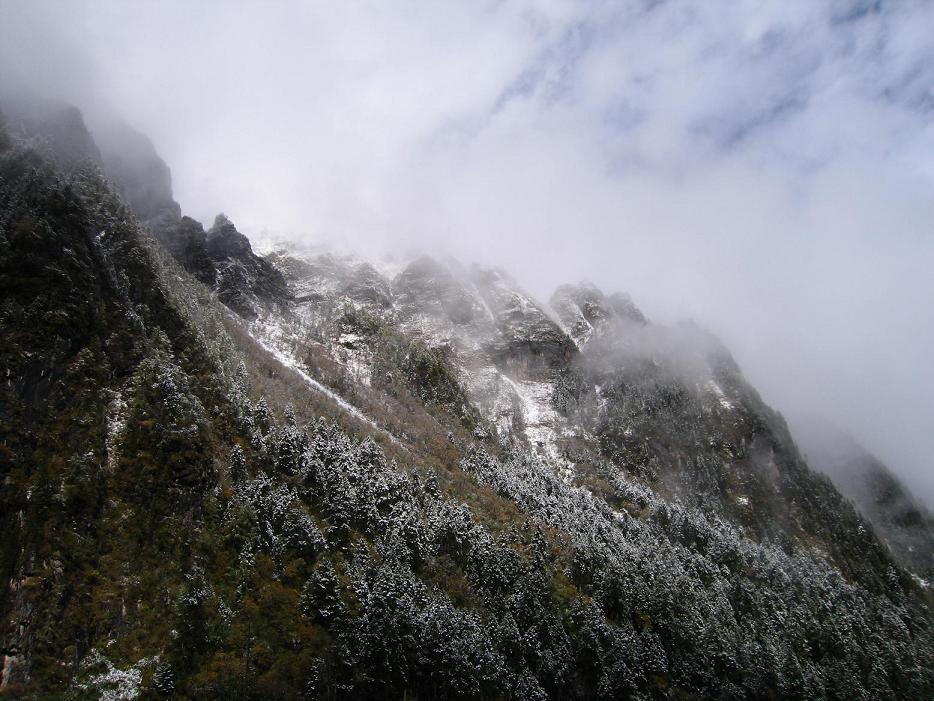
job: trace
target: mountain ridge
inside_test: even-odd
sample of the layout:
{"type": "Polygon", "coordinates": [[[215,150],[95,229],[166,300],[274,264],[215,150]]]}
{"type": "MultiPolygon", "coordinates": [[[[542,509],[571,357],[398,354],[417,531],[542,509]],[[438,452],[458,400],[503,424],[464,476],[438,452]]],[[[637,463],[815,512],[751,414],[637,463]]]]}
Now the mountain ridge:
{"type": "Polygon", "coordinates": [[[0,566],[11,584],[0,597],[3,692],[29,698],[124,697],[373,698],[409,694],[430,698],[665,698],[688,696],[819,698],[843,694],[925,697],[931,690],[930,598],[828,481],[807,469],[781,416],[765,406],[721,344],[698,328],[654,326],[625,298],[608,298],[587,287],[564,290],[572,338],[544,308],[496,272],[417,258],[387,279],[374,265],[282,252],[261,259],[228,219],[219,219],[211,233],[192,223],[178,236],[179,219],[148,219],[152,240],[94,166],[59,170],[14,137],[2,150],[0,277],[4,347],[2,511],[6,533],[0,566]]]}

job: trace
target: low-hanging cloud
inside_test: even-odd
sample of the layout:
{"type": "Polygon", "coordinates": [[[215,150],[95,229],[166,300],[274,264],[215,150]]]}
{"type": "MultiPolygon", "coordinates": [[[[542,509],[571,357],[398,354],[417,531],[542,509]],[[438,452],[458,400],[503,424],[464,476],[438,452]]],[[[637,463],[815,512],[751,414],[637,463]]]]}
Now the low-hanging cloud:
{"type": "Polygon", "coordinates": [[[45,90],[81,105],[90,116],[114,110],[149,135],[173,170],[175,192],[185,212],[208,222],[222,209],[246,232],[339,241],[358,248],[430,247],[505,267],[542,298],[558,283],[587,277],[608,290],[626,289],[654,319],[691,317],[720,334],[763,395],[794,422],[809,413],[827,414],[890,464],[930,503],[934,496],[928,437],[934,427],[934,196],[934,4],[917,0],[718,2],[700,0],[605,3],[539,2],[254,2],[226,3],[0,2],[0,79],[8,86],[45,90]]]}

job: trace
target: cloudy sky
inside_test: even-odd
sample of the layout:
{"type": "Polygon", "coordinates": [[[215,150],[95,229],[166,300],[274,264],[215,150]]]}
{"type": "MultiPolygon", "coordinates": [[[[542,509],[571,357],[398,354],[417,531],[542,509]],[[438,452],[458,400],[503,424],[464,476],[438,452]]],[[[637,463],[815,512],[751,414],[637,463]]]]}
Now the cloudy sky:
{"type": "Polygon", "coordinates": [[[716,0],[584,2],[390,2],[48,2],[0,0],[0,79],[42,87],[93,110],[113,109],[149,135],[172,169],[177,197],[186,212],[208,222],[222,209],[247,233],[297,236],[375,250],[418,246],[446,250],[460,257],[502,265],[544,299],[558,282],[588,278],[608,290],[627,290],[655,320],[693,318],[722,336],[765,398],[795,422],[812,413],[827,415],[892,465],[930,503],[934,503],[934,273],[934,3],[917,0],[716,0]]]}

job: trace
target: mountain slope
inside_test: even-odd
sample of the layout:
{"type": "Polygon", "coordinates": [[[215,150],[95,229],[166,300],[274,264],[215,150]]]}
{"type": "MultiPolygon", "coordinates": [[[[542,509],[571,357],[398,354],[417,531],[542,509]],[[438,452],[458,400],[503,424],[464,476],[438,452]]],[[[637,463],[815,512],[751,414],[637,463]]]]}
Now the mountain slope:
{"type": "MultiPolygon", "coordinates": [[[[422,698],[927,697],[932,693],[930,602],[831,485],[806,469],[779,418],[768,411],[715,342],[654,327],[618,298],[603,316],[589,308],[587,335],[568,335],[563,317],[534,302],[501,273],[418,258],[397,271],[339,256],[287,251],[261,260],[287,284],[266,297],[248,274],[234,287],[251,306],[223,306],[225,287],[184,269],[185,257],[144,232],[93,166],[57,171],[32,150],[8,138],[0,155],[0,328],[4,377],[0,397],[0,516],[2,523],[0,626],[3,694],[28,698],[422,698]]],[[[214,271],[257,255],[221,221],[214,231],[235,246],[205,247],[214,271]]]]}
{"type": "Polygon", "coordinates": [[[381,353],[379,336],[354,328],[351,318],[363,314],[379,320],[379,324],[441,351],[466,390],[467,398],[502,446],[533,452],[572,481],[587,482],[613,503],[613,481],[619,474],[637,478],[695,508],[707,508],[743,527],[752,537],[822,549],[849,575],[861,577],[878,587],[890,555],[828,481],[805,466],[783,420],[762,402],[727,352],[713,337],[690,325],[666,329],[649,323],[628,297],[606,297],[592,285],[561,287],[552,301],[555,314],[528,298],[503,272],[447,265],[423,256],[383,276],[371,264],[329,253],[305,256],[282,249],[269,258],[282,271],[300,301],[291,317],[266,316],[256,327],[269,343],[300,359],[310,343],[340,366],[354,369],[371,379],[381,353]]]}
{"type": "Polygon", "coordinates": [[[808,458],[809,463],[831,477],[838,488],[867,518],[901,563],[928,582],[934,580],[934,518],[914,498],[884,464],[864,449],[849,435],[823,421],[812,419],[798,429],[796,433],[808,458]]]}

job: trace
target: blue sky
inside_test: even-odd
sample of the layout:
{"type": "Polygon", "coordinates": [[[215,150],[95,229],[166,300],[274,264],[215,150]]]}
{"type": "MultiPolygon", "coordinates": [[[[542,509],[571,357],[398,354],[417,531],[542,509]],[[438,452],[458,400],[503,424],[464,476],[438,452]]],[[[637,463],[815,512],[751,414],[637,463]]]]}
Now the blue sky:
{"type": "Polygon", "coordinates": [[[37,84],[93,109],[114,108],[151,137],[173,170],[177,196],[186,212],[208,222],[221,209],[246,231],[336,241],[370,250],[425,246],[504,266],[541,298],[560,282],[589,278],[608,290],[628,290],[652,317],[666,322],[690,316],[722,336],[765,398],[796,421],[811,411],[829,415],[892,465],[930,502],[934,502],[934,474],[928,442],[934,429],[934,90],[934,2],[863,0],[539,2],[264,2],[218,3],[0,2],[0,60],[7,82],[37,84]]]}

